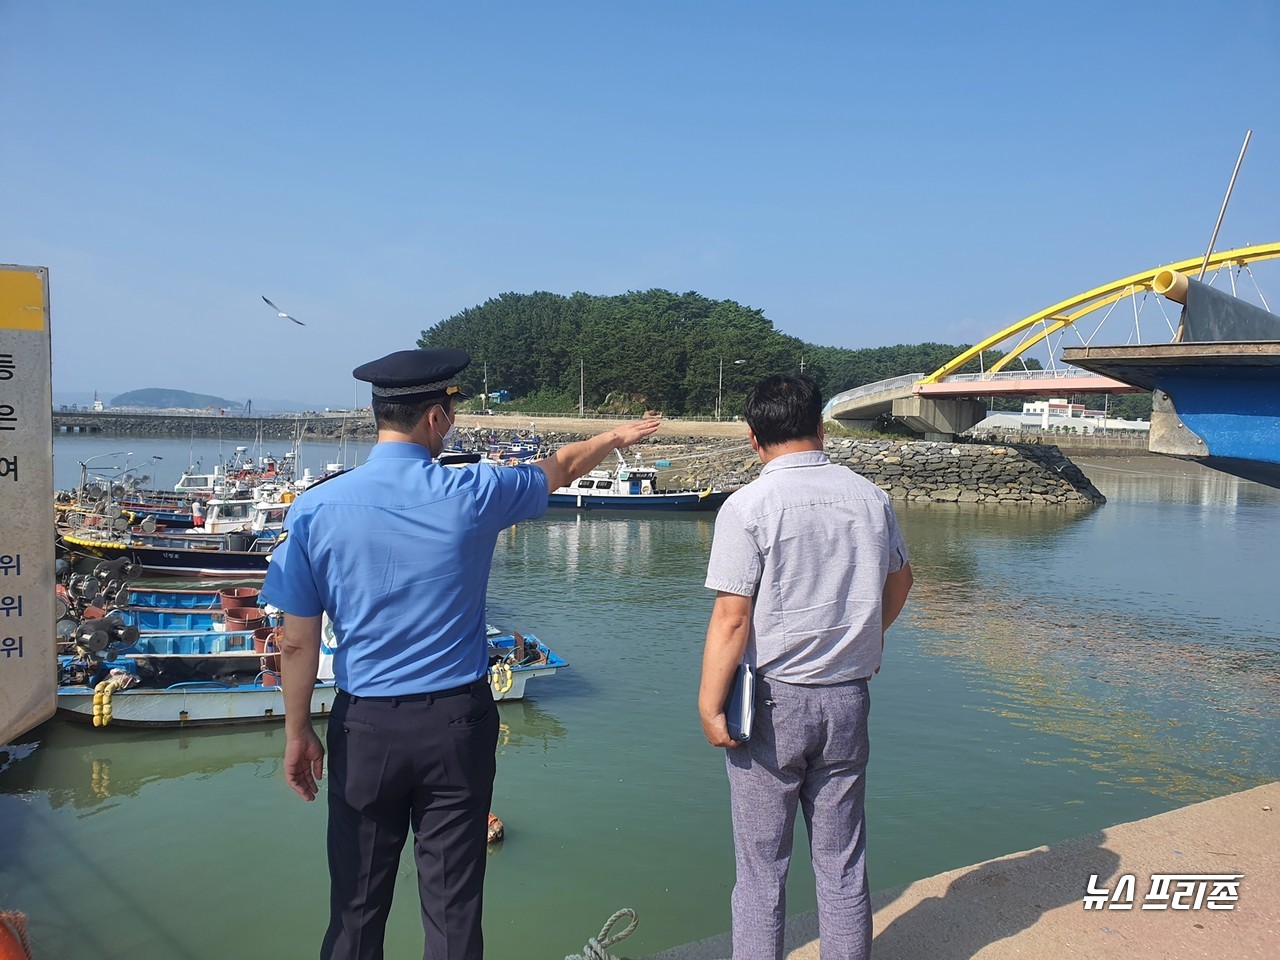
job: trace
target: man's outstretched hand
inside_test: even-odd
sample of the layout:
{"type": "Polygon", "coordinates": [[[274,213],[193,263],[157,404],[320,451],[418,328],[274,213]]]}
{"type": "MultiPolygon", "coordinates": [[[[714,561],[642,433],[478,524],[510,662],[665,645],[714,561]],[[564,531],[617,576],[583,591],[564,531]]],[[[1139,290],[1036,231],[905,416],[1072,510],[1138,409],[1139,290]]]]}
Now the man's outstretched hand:
{"type": "Polygon", "coordinates": [[[647,418],[640,420],[626,423],[613,430],[617,448],[625,448],[654,434],[660,428],[661,422],[658,418],[647,418]]]}

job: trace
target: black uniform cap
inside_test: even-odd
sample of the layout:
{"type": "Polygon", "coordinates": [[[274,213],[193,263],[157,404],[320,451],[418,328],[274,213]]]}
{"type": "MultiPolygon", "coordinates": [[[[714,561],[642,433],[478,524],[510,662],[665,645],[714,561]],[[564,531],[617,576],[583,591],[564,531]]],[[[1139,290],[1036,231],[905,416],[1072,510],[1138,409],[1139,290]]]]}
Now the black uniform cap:
{"type": "Polygon", "coordinates": [[[456,376],[470,364],[470,356],[465,351],[449,348],[419,349],[399,351],[357,367],[352,373],[355,378],[372,384],[372,394],[375,399],[392,403],[411,403],[426,400],[452,397],[456,400],[469,398],[456,384],[456,376]]]}

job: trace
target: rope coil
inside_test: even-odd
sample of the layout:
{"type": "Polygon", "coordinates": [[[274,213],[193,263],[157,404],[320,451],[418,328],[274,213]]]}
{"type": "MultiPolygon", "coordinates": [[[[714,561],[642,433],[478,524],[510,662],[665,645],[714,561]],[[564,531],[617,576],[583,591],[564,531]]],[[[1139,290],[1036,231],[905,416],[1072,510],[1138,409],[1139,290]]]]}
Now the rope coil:
{"type": "Polygon", "coordinates": [[[588,940],[581,954],[568,956],[564,960],[617,960],[610,954],[606,950],[630,936],[638,928],[638,915],[632,908],[621,908],[612,915],[601,929],[599,935],[588,940]],[[610,936],[611,928],[623,917],[627,917],[629,922],[626,928],[616,935],[610,936]]]}

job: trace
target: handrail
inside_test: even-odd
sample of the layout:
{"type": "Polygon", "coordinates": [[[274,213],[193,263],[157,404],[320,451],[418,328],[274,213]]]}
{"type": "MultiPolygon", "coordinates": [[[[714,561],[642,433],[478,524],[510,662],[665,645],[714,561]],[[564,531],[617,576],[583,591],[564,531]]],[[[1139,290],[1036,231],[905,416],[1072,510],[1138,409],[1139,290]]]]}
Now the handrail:
{"type": "Polygon", "coordinates": [[[981,382],[1003,380],[1012,381],[1026,379],[1068,379],[1081,376],[1096,377],[1096,374],[1092,374],[1075,367],[1069,367],[1058,370],[1038,370],[1008,371],[962,374],[953,374],[946,377],[940,382],[948,383],[959,382],[981,382]]]}
{"type": "Polygon", "coordinates": [[[922,372],[904,375],[860,386],[836,395],[824,407],[824,414],[830,410],[836,405],[904,386],[910,386],[921,380],[926,374],[922,372]]]}

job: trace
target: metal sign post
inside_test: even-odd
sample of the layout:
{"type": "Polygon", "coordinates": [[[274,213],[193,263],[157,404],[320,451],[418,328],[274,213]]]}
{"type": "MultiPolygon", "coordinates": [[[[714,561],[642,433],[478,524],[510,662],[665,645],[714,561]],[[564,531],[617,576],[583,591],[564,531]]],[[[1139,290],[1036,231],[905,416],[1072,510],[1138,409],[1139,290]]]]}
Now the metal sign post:
{"type": "Polygon", "coordinates": [[[7,743],[54,714],[56,691],[55,586],[54,553],[55,525],[53,503],[51,356],[47,268],[0,265],[0,744],[7,743]]]}

